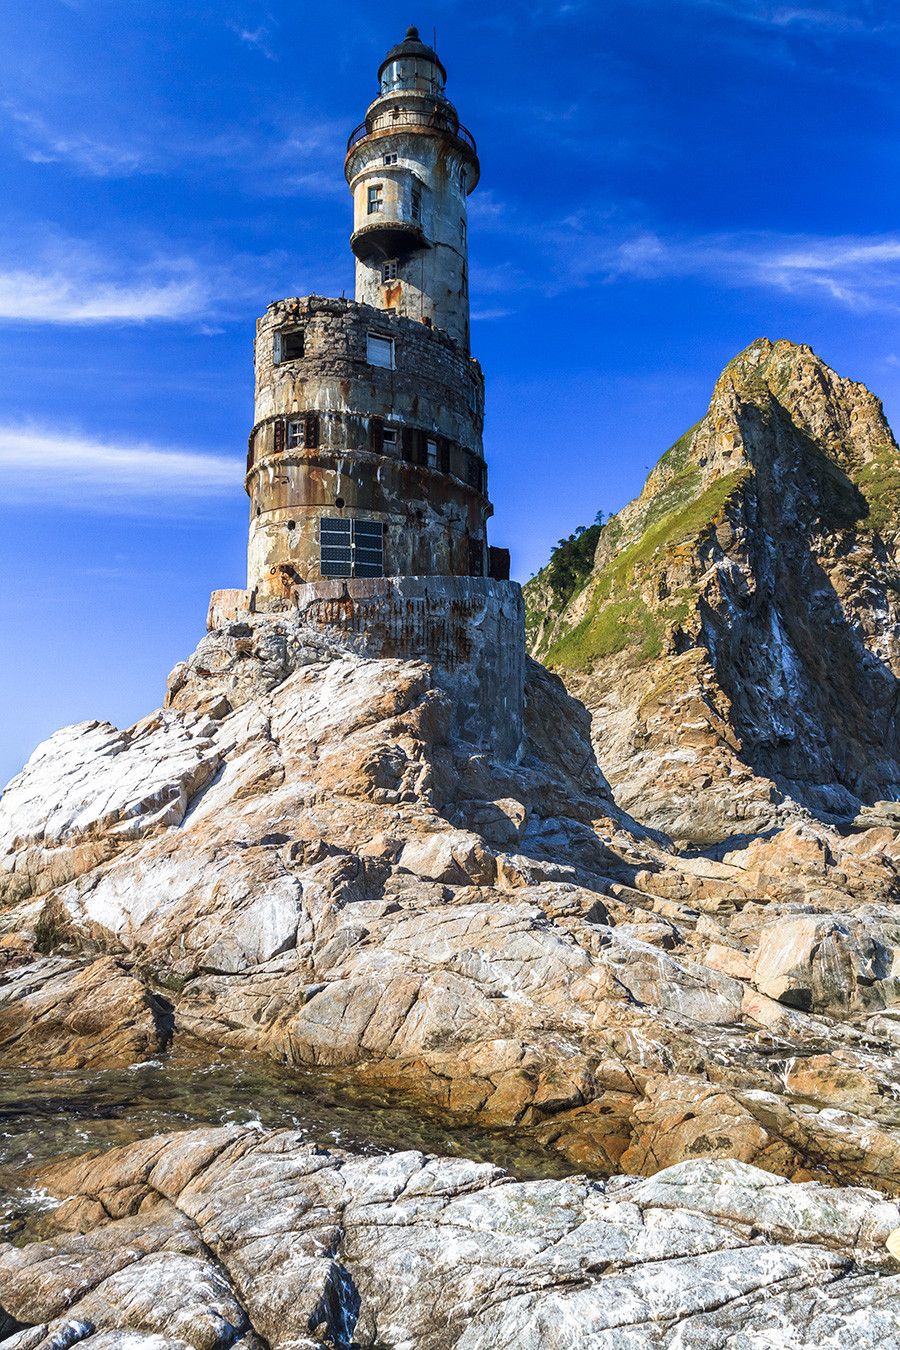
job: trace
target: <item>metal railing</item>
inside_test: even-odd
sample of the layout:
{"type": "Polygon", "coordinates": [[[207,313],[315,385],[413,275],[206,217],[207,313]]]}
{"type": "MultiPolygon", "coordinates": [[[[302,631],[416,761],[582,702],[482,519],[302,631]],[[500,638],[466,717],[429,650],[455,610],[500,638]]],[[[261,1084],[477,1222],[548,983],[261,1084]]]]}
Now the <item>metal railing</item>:
{"type": "Polygon", "coordinates": [[[347,145],[347,152],[370,135],[382,131],[388,131],[405,126],[417,126],[430,128],[447,133],[459,141],[477,155],[476,143],[470,132],[460,124],[453,125],[447,118],[405,110],[398,110],[378,123],[371,134],[365,121],[352,132],[347,145]]]}

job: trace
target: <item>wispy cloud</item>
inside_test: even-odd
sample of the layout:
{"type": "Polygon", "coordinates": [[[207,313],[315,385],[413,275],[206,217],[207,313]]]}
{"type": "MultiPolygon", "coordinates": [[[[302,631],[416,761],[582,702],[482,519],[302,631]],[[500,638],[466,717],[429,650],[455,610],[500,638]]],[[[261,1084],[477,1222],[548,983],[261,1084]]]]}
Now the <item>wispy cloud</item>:
{"type": "Polygon", "coordinates": [[[7,99],[0,107],[12,124],[19,154],[30,163],[63,165],[80,175],[98,178],[124,178],[149,174],[220,177],[225,172],[253,184],[254,191],[271,196],[327,197],[348,194],[341,171],[347,132],[346,123],[295,110],[291,124],[272,126],[263,120],[227,126],[215,134],[180,120],[154,121],[152,129],[142,125],[111,126],[108,121],[101,128],[74,127],[74,117],[67,118],[64,130],[49,117],[7,99]]]}
{"type": "Polygon", "coordinates": [[[39,115],[17,109],[8,103],[5,107],[17,130],[20,152],[27,161],[34,163],[68,162],[94,177],[122,177],[134,174],[158,171],[163,163],[159,153],[149,147],[92,135],[86,132],[62,133],[56,131],[39,115]]]}
{"type": "Polygon", "coordinates": [[[845,3],[810,5],[779,3],[775,0],[679,0],[682,3],[720,11],[733,17],[759,25],[783,29],[811,29],[838,34],[850,32],[884,32],[898,28],[897,20],[888,16],[885,5],[869,3],[865,0],[849,0],[845,3]]]}
{"type": "Polygon", "coordinates": [[[691,238],[667,238],[652,232],[642,232],[618,241],[591,240],[584,249],[569,249],[569,267],[571,279],[601,276],[610,281],[623,277],[652,280],[688,276],[731,287],[749,287],[823,296],[856,311],[877,310],[894,313],[900,309],[900,235],[872,237],[847,236],[832,238],[800,235],[748,234],[722,234],[691,238]]]}
{"type": "Polygon", "coordinates": [[[120,286],[93,278],[73,277],[63,272],[21,270],[0,273],[0,319],[59,324],[120,322],[131,323],[153,320],[178,320],[198,315],[204,307],[205,297],[203,286],[197,279],[173,280],[163,284],[148,283],[120,286]]]}
{"type": "Polygon", "coordinates": [[[47,504],[81,510],[137,510],[141,512],[184,514],[208,498],[241,492],[242,463],[235,457],[136,444],[132,445],[103,441],[80,433],[60,433],[35,424],[0,425],[0,501],[9,504],[47,504]]]}
{"type": "Polygon", "coordinates": [[[874,236],[828,236],[759,231],[695,235],[629,225],[608,216],[602,206],[585,207],[552,221],[531,219],[518,203],[494,198],[479,222],[479,234],[500,237],[506,258],[495,265],[473,263],[473,286],[513,302],[515,294],[551,297],[571,289],[597,283],[691,279],[728,288],[740,287],[818,297],[857,312],[900,313],[900,233],[874,236]],[[516,246],[513,263],[509,259],[511,239],[530,241],[527,252],[516,246]],[[533,278],[523,289],[522,276],[533,278]]]}
{"type": "Polygon", "coordinates": [[[183,256],[133,259],[114,247],[104,253],[82,240],[55,236],[45,228],[34,226],[31,239],[7,237],[2,243],[7,265],[0,268],[0,320],[54,324],[140,323],[150,321],[176,321],[202,317],[208,309],[213,290],[223,288],[224,278],[216,280],[192,258],[183,256]]]}
{"type": "Polygon", "coordinates": [[[263,24],[252,30],[228,20],[227,27],[232,30],[241,41],[250,47],[257,50],[266,58],[273,61],[278,59],[273,51],[269,40],[271,36],[270,30],[263,24]]]}

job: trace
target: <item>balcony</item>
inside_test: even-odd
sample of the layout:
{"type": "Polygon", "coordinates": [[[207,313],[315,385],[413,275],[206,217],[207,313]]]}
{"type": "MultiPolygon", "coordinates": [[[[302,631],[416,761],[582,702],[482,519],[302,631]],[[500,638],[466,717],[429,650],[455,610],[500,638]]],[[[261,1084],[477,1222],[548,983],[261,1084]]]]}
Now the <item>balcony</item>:
{"type": "Polygon", "coordinates": [[[420,224],[396,220],[379,218],[354,231],[350,241],[353,254],[362,261],[379,260],[402,257],[417,249],[428,247],[420,224]]]}
{"type": "Polygon", "coordinates": [[[477,156],[476,144],[470,132],[460,124],[454,124],[444,116],[438,115],[436,111],[430,114],[411,110],[395,109],[389,114],[379,115],[371,132],[365,122],[355,129],[348,140],[347,150],[348,154],[356,145],[369,138],[376,139],[382,134],[406,128],[417,128],[441,133],[458,142],[468,153],[477,156]]]}

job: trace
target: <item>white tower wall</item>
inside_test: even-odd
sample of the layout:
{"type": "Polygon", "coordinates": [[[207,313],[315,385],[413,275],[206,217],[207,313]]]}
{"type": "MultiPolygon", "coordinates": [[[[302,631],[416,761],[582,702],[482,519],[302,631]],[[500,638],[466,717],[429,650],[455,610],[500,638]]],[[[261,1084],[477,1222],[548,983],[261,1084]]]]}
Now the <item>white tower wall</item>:
{"type": "Polygon", "coordinates": [[[356,256],[356,301],[426,323],[451,335],[465,350],[469,350],[469,316],[467,234],[467,197],[478,181],[479,167],[474,142],[443,93],[444,68],[411,28],[405,41],[391,52],[381,68],[381,92],[368,110],[365,123],[351,137],[345,169],[354,200],[354,225],[351,245],[356,256]]]}

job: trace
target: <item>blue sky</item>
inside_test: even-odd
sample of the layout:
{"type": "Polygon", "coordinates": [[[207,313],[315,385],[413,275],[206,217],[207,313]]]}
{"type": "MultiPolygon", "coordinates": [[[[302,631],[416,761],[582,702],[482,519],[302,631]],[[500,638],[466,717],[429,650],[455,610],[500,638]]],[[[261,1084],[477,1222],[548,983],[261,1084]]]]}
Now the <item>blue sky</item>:
{"type": "Polygon", "coordinates": [[[449,72],[448,91],[478,142],[483,179],[469,203],[473,347],[487,374],[486,447],[495,512],[491,542],[512,548],[514,575],[527,580],[559,537],[630,500],[660,453],[704,413],[715,378],[728,359],[760,335],[806,342],[841,373],[868,383],[900,426],[900,220],[898,204],[900,17],[895,3],[778,4],[759,0],[620,0],[620,4],[434,1],[429,9],[355,1],[272,6],[252,0],[36,0],[0,14],[0,540],[7,656],[1,666],[0,782],[59,724],[95,717],[125,725],[160,704],[167,672],[202,637],[209,590],[243,584],[247,510],[242,472],[251,414],[253,320],[272,299],[303,293],[353,294],[349,195],[341,172],[346,139],[374,93],[378,61],[412,21],[431,35],[449,72]]]}

